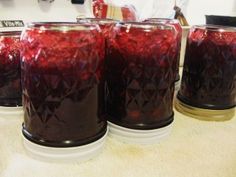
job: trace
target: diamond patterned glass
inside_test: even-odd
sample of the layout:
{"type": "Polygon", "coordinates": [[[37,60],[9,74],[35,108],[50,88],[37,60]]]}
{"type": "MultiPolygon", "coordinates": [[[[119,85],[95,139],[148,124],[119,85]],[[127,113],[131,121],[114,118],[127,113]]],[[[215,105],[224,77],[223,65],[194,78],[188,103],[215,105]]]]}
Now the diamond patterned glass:
{"type": "Polygon", "coordinates": [[[58,147],[82,145],[97,140],[105,134],[106,128],[106,122],[100,112],[99,101],[100,95],[99,86],[101,78],[101,74],[104,68],[104,38],[100,32],[98,32],[99,27],[96,25],[69,23],[36,23],[27,28],[22,36],[22,42],[24,46],[22,53],[22,76],[24,117],[23,132],[26,137],[34,142],[48,146],[54,146],[58,147]]]}
{"type": "Polygon", "coordinates": [[[218,26],[208,25],[201,26],[195,26],[191,28],[187,44],[184,66],[182,81],[180,90],[178,94],[178,99],[187,104],[194,107],[210,109],[226,109],[234,107],[236,104],[236,28],[218,26]]]}
{"type": "Polygon", "coordinates": [[[21,48],[20,41],[20,36],[21,32],[17,31],[11,32],[0,32],[0,106],[6,106],[10,107],[21,106],[22,104],[22,100],[21,81],[20,60],[20,52],[21,48]]]}
{"type": "Polygon", "coordinates": [[[105,72],[106,85],[105,86],[105,93],[106,111],[108,120],[115,124],[129,128],[138,129],[153,129],[162,127],[170,124],[173,120],[173,108],[172,103],[174,91],[174,85],[176,70],[176,49],[177,45],[176,38],[176,32],[172,26],[161,24],[127,22],[118,24],[114,27],[112,32],[108,41],[108,51],[106,59],[105,72]]]}
{"type": "Polygon", "coordinates": [[[175,77],[175,81],[179,81],[180,79],[179,70],[180,56],[181,46],[182,32],[182,28],[178,20],[174,19],[162,18],[148,18],[150,19],[146,19],[145,22],[153,23],[166,24],[173,25],[173,26],[177,32],[177,39],[176,39],[178,43],[178,45],[176,49],[177,50],[176,55],[177,59],[176,66],[177,64],[176,73],[177,73],[175,77]]]}

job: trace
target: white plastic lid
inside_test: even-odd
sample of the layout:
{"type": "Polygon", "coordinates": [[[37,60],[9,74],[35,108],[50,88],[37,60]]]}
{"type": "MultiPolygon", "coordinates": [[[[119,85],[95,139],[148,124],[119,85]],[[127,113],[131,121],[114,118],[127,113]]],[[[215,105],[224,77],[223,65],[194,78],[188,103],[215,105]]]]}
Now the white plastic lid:
{"type": "Polygon", "coordinates": [[[55,162],[83,162],[91,159],[97,156],[103,149],[108,131],[108,129],[106,133],[103,137],[96,141],[89,144],[75,147],[62,148],[50,147],[39,145],[32,142],[23,136],[23,143],[26,150],[29,156],[35,159],[44,161],[55,162]]]}
{"type": "Polygon", "coordinates": [[[168,125],[168,126],[156,129],[150,130],[141,130],[131,129],[119,126],[114,124],[110,122],[108,122],[109,128],[109,136],[112,137],[113,137],[123,142],[133,144],[152,144],[159,143],[159,142],[170,134],[172,126],[172,124],[168,125]]]}

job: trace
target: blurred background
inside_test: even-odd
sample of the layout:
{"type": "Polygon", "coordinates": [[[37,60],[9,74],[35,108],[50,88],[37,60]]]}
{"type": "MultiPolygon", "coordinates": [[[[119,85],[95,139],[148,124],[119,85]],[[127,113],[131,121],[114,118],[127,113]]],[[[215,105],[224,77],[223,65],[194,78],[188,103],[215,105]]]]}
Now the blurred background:
{"type": "MultiPolygon", "coordinates": [[[[34,21],[75,21],[75,18],[80,15],[88,16],[92,16],[92,0],[85,0],[84,5],[78,4],[72,4],[72,0],[0,0],[0,20],[24,20],[25,22],[34,21]]],[[[176,4],[180,7],[190,25],[199,24],[205,23],[205,15],[227,15],[236,16],[236,0],[176,0],[176,4]]],[[[151,17],[156,17],[173,18],[175,13],[173,9],[175,1],[173,0],[145,0],[145,2],[142,0],[105,0],[105,2],[110,4],[117,5],[123,5],[132,4],[136,9],[138,14],[141,19],[151,17]]]]}

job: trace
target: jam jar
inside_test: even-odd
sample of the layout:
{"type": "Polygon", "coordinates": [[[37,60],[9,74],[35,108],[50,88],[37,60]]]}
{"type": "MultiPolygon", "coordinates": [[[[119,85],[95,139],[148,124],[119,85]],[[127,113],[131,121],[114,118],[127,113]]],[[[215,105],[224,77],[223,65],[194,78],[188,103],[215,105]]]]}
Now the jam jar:
{"type": "MultiPolygon", "coordinates": [[[[171,124],[173,120],[173,107],[172,103],[173,99],[175,78],[176,74],[176,66],[177,59],[176,55],[178,45],[176,41],[176,37],[177,33],[172,25],[163,24],[132,22],[127,22],[123,23],[118,23],[114,26],[108,41],[108,49],[105,68],[105,78],[106,82],[105,89],[105,100],[106,116],[109,122],[111,133],[121,136],[116,134],[119,130],[123,130],[123,134],[130,132],[135,133],[131,135],[126,134],[124,138],[133,137],[127,141],[132,141],[132,138],[137,135],[137,132],[141,134],[149,133],[171,124]]],[[[138,142],[148,142],[148,137],[145,141],[141,137],[138,142]]],[[[158,139],[159,134],[155,132],[156,139],[158,139]]]]}
{"type": "Polygon", "coordinates": [[[23,118],[22,101],[21,77],[20,55],[21,47],[20,39],[21,31],[6,31],[4,32],[0,32],[0,117],[9,119],[10,118],[23,118]]]}
{"type": "Polygon", "coordinates": [[[98,25],[71,23],[51,23],[33,23],[28,25],[22,35],[21,40],[24,47],[21,54],[22,56],[21,60],[24,116],[23,133],[26,141],[49,147],[77,147],[90,144],[99,140],[106,135],[107,125],[105,118],[100,114],[99,105],[99,91],[98,86],[100,82],[104,68],[104,38],[98,25]]]}
{"type": "Polygon", "coordinates": [[[214,120],[228,119],[233,116],[235,111],[234,108],[236,104],[236,49],[235,51],[236,43],[236,28],[211,25],[202,25],[200,26],[193,26],[190,31],[187,41],[187,45],[182,80],[180,89],[177,96],[178,100],[176,106],[180,111],[193,117],[214,120]]]}
{"type": "Polygon", "coordinates": [[[21,32],[19,31],[13,31],[11,32],[0,32],[0,86],[0,106],[14,107],[23,105],[22,104],[21,79],[20,57],[21,44],[20,43],[20,36],[21,32]]]}

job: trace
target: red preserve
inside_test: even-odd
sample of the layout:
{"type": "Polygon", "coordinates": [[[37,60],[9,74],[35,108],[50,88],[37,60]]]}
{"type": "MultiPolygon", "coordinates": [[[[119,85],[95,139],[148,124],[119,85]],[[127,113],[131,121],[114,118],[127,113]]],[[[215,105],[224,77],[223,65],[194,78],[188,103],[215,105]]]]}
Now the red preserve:
{"type": "Polygon", "coordinates": [[[23,133],[26,138],[33,142],[47,146],[58,147],[69,147],[87,144],[100,138],[106,133],[106,122],[104,118],[100,113],[98,104],[100,96],[98,86],[100,82],[103,70],[104,56],[104,39],[98,26],[90,24],[62,23],[34,23],[29,25],[22,35],[22,42],[24,46],[22,53],[22,76],[24,116],[23,133]]]}
{"type": "Polygon", "coordinates": [[[22,100],[21,81],[20,60],[20,49],[21,51],[20,36],[21,32],[19,31],[13,31],[11,32],[0,32],[0,106],[14,107],[23,105],[22,104],[22,100]]]}
{"type": "Polygon", "coordinates": [[[174,84],[176,72],[176,49],[177,45],[176,40],[176,31],[172,26],[164,24],[144,23],[128,22],[126,23],[119,23],[114,27],[108,42],[108,54],[105,68],[106,90],[105,98],[107,118],[110,122],[123,127],[143,130],[160,128],[169,125],[173,120],[173,108],[172,104],[174,91],[174,84]]]}
{"type": "Polygon", "coordinates": [[[208,25],[201,26],[195,26],[191,28],[188,38],[185,58],[182,82],[181,83],[181,87],[178,93],[178,99],[182,102],[190,106],[206,109],[220,110],[221,109],[229,109],[235,107],[236,103],[236,28],[208,25]]]}
{"type": "MultiPolygon", "coordinates": [[[[105,40],[105,62],[103,63],[106,63],[108,55],[108,50],[107,41],[111,32],[112,28],[118,21],[111,19],[104,18],[106,19],[98,18],[77,18],[77,22],[81,23],[85,23],[96,24],[101,28],[103,36],[104,36],[105,40]]],[[[100,81],[99,88],[99,92],[100,100],[99,105],[101,113],[101,114],[105,115],[105,102],[104,104],[105,98],[104,100],[105,94],[105,80],[104,73],[102,73],[103,77],[102,76],[100,81]]]]}
{"type": "Polygon", "coordinates": [[[177,59],[176,62],[177,60],[176,66],[177,64],[177,73],[175,79],[175,81],[179,81],[180,79],[179,70],[180,56],[181,46],[182,32],[182,28],[178,20],[174,19],[162,18],[148,18],[150,19],[146,19],[145,22],[153,23],[157,23],[173,25],[175,29],[177,32],[177,43],[178,45],[176,49],[177,50],[176,55],[177,59]]]}

